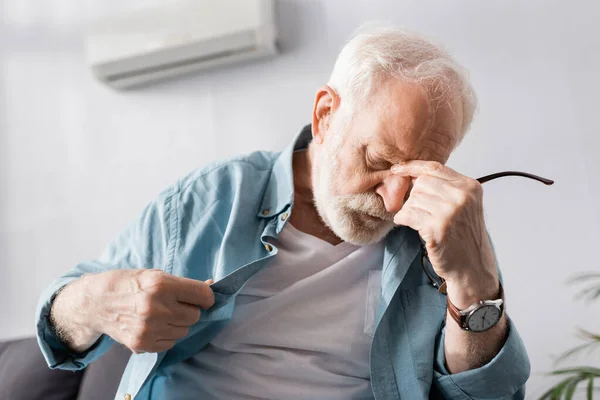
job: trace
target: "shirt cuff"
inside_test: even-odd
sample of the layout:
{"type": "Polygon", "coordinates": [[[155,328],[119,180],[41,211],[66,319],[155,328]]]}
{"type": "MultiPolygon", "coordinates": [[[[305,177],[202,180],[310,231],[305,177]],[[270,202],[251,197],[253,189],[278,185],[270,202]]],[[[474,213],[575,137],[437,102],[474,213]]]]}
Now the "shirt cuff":
{"type": "Polygon", "coordinates": [[[44,291],[40,299],[36,312],[36,329],[37,341],[48,366],[52,369],[77,370],[83,369],[90,363],[102,355],[114,343],[113,339],[103,334],[89,349],[82,353],[74,353],[58,338],[51,325],[49,318],[52,301],[59,290],[69,283],[77,279],[76,277],[60,278],[44,291]]]}
{"type": "Polygon", "coordinates": [[[434,384],[437,388],[446,398],[459,399],[473,399],[477,398],[494,399],[498,398],[523,399],[525,391],[524,386],[529,377],[531,368],[529,359],[524,345],[511,320],[507,318],[508,324],[508,336],[500,352],[487,364],[479,368],[451,375],[445,366],[445,354],[444,349],[445,327],[437,342],[434,372],[434,384]]]}

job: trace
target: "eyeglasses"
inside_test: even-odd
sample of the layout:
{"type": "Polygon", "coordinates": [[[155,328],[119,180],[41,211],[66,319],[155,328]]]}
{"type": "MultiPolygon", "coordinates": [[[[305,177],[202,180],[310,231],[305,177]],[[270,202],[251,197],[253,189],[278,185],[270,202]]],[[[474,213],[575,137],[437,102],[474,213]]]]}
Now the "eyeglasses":
{"type": "Polygon", "coordinates": [[[555,182],[552,180],[535,175],[523,172],[513,171],[505,171],[503,172],[495,173],[477,179],[478,182],[482,184],[497,178],[508,176],[519,176],[529,178],[543,183],[546,185],[551,185],[555,182]]]}

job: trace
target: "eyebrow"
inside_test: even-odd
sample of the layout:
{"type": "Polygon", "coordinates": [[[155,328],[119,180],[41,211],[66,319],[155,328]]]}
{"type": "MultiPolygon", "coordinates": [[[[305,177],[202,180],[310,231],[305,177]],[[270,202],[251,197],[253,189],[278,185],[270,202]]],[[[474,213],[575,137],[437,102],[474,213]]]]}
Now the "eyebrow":
{"type": "Polygon", "coordinates": [[[390,146],[385,144],[380,141],[375,141],[372,147],[375,152],[380,156],[390,161],[394,161],[405,160],[407,159],[406,154],[399,149],[390,146]]]}

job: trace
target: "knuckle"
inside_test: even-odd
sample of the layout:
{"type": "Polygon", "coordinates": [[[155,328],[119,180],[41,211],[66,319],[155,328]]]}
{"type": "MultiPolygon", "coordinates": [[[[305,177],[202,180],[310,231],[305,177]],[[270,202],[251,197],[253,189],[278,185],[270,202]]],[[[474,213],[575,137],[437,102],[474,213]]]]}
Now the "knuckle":
{"type": "Polygon", "coordinates": [[[190,309],[186,309],[184,313],[180,315],[179,320],[180,320],[182,324],[188,325],[190,326],[198,322],[200,319],[201,312],[199,307],[190,307],[190,309]]]}
{"type": "MultiPolygon", "coordinates": [[[[408,199],[407,204],[412,208],[419,205],[423,201],[424,197],[421,193],[416,193],[408,199]]],[[[416,210],[412,209],[413,212],[416,210]]]]}
{"type": "Polygon", "coordinates": [[[426,185],[429,179],[429,176],[427,175],[419,175],[415,180],[413,191],[414,191],[414,187],[418,189],[418,186],[425,185],[426,185]]]}
{"type": "Polygon", "coordinates": [[[153,332],[151,325],[152,324],[142,324],[142,325],[139,329],[136,336],[136,340],[143,342],[145,342],[149,341],[152,336],[152,332],[153,332]]]}
{"type": "Polygon", "coordinates": [[[427,229],[429,230],[424,230],[422,234],[421,235],[423,239],[426,243],[434,248],[438,245],[436,238],[432,231],[433,230],[427,229]]]}
{"type": "Polygon", "coordinates": [[[429,170],[432,172],[436,172],[440,171],[445,167],[440,162],[436,161],[432,161],[429,165],[429,170]]]}
{"type": "Polygon", "coordinates": [[[136,337],[132,339],[131,339],[127,345],[128,348],[135,353],[141,353],[147,350],[146,349],[145,343],[141,338],[137,337],[136,337]]]}
{"type": "Polygon", "coordinates": [[[201,312],[199,308],[196,308],[191,314],[191,323],[194,324],[198,322],[200,320],[201,312]]]}
{"type": "Polygon", "coordinates": [[[471,178],[467,178],[465,184],[464,182],[464,186],[467,192],[475,196],[479,196],[483,194],[483,188],[481,184],[476,180],[471,178]]]}
{"type": "Polygon", "coordinates": [[[443,216],[447,218],[449,218],[455,213],[456,209],[456,207],[450,202],[443,202],[442,208],[443,216]]]}
{"type": "Polygon", "coordinates": [[[456,201],[458,206],[461,207],[467,204],[469,200],[469,196],[467,192],[463,191],[459,191],[456,196],[456,201]]]}
{"type": "Polygon", "coordinates": [[[141,285],[143,290],[149,293],[153,294],[157,294],[162,293],[166,289],[167,281],[166,275],[162,271],[156,270],[146,270],[143,274],[141,280],[141,285]]]}
{"type": "Polygon", "coordinates": [[[144,320],[150,319],[153,313],[152,299],[151,296],[146,295],[142,295],[137,303],[137,307],[136,314],[144,320]]]}
{"type": "Polygon", "coordinates": [[[413,205],[419,198],[419,192],[415,191],[414,190],[406,200],[403,205],[402,209],[406,208],[404,207],[409,207],[413,205]]]}
{"type": "Polygon", "coordinates": [[[209,308],[213,306],[215,302],[215,298],[214,293],[211,288],[207,285],[205,287],[204,300],[204,304],[205,308],[209,308]]]}
{"type": "Polygon", "coordinates": [[[438,241],[439,243],[443,243],[447,240],[450,233],[450,231],[447,224],[442,224],[442,225],[439,230],[437,237],[438,237],[438,241]]]}
{"type": "Polygon", "coordinates": [[[401,211],[403,211],[398,215],[400,215],[405,218],[412,218],[414,214],[414,210],[412,206],[412,201],[411,203],[410,200],[406,202],[401,211]]]}
{"type": "Polygon", "coordinates": [[[180,332],[179,331],[177,336],[180,338],[186,337],[188,334],[190,329],[188,328],[182,328],[180,332]]]}
{"type": "Polygon", "coordinates": [[[480,198],[483,197],[483,187],[478,181],[474,180],[472,180],[472,191],[476,197],[476,198],[480,198]]]}

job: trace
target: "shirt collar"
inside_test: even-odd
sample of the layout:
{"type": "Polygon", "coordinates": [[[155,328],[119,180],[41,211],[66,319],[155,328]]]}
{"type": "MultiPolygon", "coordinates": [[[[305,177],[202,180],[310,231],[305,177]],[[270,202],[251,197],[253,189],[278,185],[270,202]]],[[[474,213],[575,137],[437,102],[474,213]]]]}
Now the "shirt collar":
{"type": "Polygon", "coordinates": [[[299,150],[306,150],[312,139],[312,132],[311,125],[307,124],[295,138],[278,156],[273,166],[269,180],[262,201],[260,209],[258,211],[258,216],[262,218],[268,218],[277,215],[293,204],[294,194],[293,169],[292,165],[293,153],[299,150]]]}

